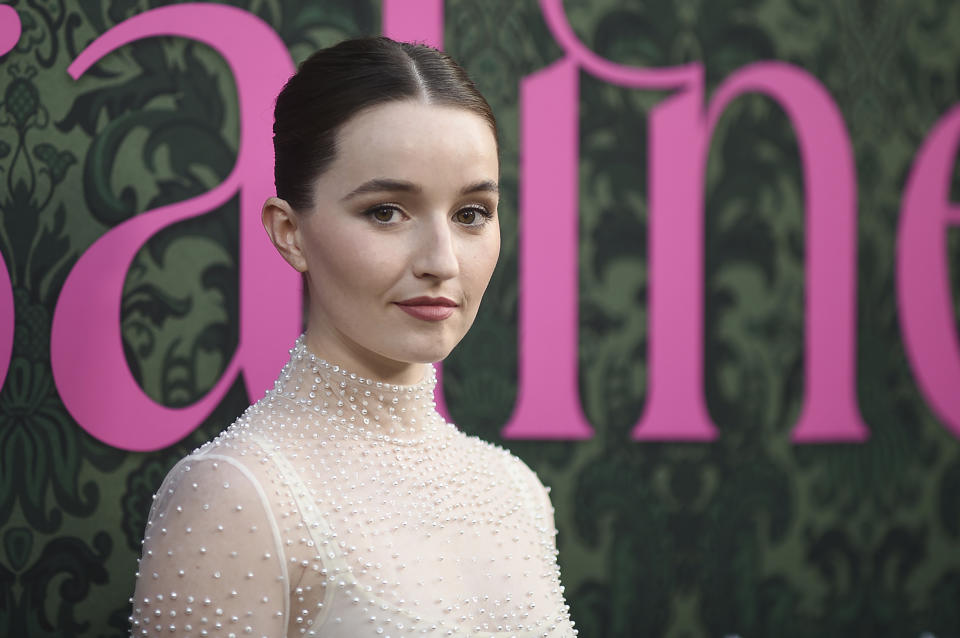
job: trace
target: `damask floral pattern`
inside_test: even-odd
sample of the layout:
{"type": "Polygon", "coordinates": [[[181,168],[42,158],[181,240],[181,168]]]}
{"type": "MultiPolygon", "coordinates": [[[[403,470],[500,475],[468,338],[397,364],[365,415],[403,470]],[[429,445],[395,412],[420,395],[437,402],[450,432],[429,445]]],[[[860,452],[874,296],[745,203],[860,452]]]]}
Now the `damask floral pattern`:
{"type": "Polygon", "coordinates": [[[3,67],[8,79],[0,106],[0,130],[5,134],[0,142],[1,177],[5,186],[0,195],[0,209],[4,212],[0,228],[0,248],[8,262],[17,316],[12,357],[6,381],[0,393],[0,456],[4,489],[0,493],[0,520],[9,520],[16,504],[28,524],[37,531],[51,534],[61,527],[63,513],[78,516],[91,516],[96,510],[100,491],[95,482],[79,478],[84,458],[104,471],[117,467],[119,457],[77,430],[66,412],[54,388],[49,361],[49,329],[51,309],[69,266],[69,239],[65,236],[66,208],[57,194],[76,160],[72,152],[59,149],[50,141],[39,141],[50,128],[50,115],[37,84],[38,66],[12,63],[3,67]]]}
{"type": "MultiPolygon", "coordinates": [[[[628,438],[647,393],[647,161],[649,112],[663,94],[622,89],[580,74],[580,394],[596,436],[584,443],[505,441],[498,435],[516,400],[517,317],[518,88],[520,80],[560,57],[535,0],[445,1],[445,48],[467,67],[496,110],[501,130],[503,251],[476,326],[443,368],[447,402],[461,428],[514,449],[553,487],[565,592],[582,637],[671,636],[960,636],[960,444],[933,416],[917,390],[900,338],[894,289],[894,250],[902,189],[913,157],[933,123],[960,100],[960,6],[950,0],[818,2],[795,0],[567,0],[563,5],[579,38],[600,56],[629,65],[664,66],[697,59],[705,66],[708,92],[746,63],[777,59],[798,65],[822,82],[844,115],[852,139],[858,175],[858,399],[872,436],[864,445],[791,445],[788,438],[803,398],[803,180],[793,131],[779,106],[757,95],[733,101],[716,127],[707,168],[705,226],[705,389],[708,408],[721,433],[714,443],[634,443],[628,438]]],[[[121,47],[74,83],[64,70],[86,43],[128,17],[167,3],[162,0],[14,1],[23,30],[15,49],[0,59],[0,250],[10,273],[16,312],[14,351],[0,398],[0,636],[125,636],[127,603],[149,498],[172,463],[232,420],[248,401],[239,381],[196,433],[165,451],[136,455],[105,447],[77,426],[57,396],[49,361],[50,321],[59,290],[73,263],[104,231],[147,209],[192,197],[219,183],[231,169],[237,146],[236,91],[224,62],[207,47],[167,37],[121,47]]],[[[187,405],[209,390],[237,344],[237,202],[232,200],[218,210],[159,232],[138,254],[127,276],[120,320],[129,364],[145,392],[168,406],[187,405]]],[[[234,3],[272,24],[298,63],[313,50],[348,36],[379,32],[379,1],[246,0],[234,3]]],[[[960,233],[952,232],[948,244],[960,330],[960,233]]],[[[951,193],[960,198],[960,172],[951,193]]]]}

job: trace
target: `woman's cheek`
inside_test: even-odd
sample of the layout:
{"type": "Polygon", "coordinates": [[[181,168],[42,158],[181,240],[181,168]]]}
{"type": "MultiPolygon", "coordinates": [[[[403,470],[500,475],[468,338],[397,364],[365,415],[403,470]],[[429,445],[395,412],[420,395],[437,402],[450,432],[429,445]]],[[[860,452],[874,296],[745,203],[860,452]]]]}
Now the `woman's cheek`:
{"type": "Polygon", "coordinates": [[[483,280],[483,287],[485,288],[491,277],[496,266],[499,256],[500,243],[499,232],[489,238],[484,244],[482,252],[478,257],[480,273],[477,274],[483,280]]]}

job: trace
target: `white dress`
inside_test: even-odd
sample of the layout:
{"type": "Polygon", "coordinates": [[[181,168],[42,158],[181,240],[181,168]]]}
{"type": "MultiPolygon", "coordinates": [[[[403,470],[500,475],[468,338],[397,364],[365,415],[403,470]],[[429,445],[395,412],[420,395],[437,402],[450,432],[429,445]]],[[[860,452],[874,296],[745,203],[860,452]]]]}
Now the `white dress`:
{"type": "Polygon", "coordinates": [[[414,386],[397,386],[364,379],[329,364],[309,353],[301,336],[275,386],[219,436],[179,462],[169,473],[155,498],[146,528],[131,616],[133,636],[313,636],[342,638],[422,636],[558,638],[576,636],[560,583],[552,508],[545,488],[523,462],[503,449],[462,433],[437,414],[433,400],[435,377],[429,365],[426,381],[414,386]]]}

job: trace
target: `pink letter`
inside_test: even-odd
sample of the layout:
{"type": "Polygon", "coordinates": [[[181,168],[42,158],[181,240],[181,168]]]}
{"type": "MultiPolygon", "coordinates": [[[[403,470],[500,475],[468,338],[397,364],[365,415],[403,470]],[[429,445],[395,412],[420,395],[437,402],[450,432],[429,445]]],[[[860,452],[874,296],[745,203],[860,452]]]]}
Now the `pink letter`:
{"type": "Polygon", "coordinates": [[[600,58],[581,44],[569,26],[559,0],[541,0],[541,9],[554,37],[566,53],[566,58],[524,80],[521,90],[520,346],[518,401],[514,413],[502,433],[506,438],[567,439],[589,438],[594,434],[581,409],[578,385],[578,273],[578,77],[581,69],[612,83],[639,88],[660,89],[687,86],[701,71],[694,65],[665,69],[637,69],[615,64],[600,58]],[[550,242],[537,229],[540,216],[548,214],[555,231],[550,242]]]}
{"type": "Polygon", "coordinates": [[[703,92],[702,75],[689,91],[663,103],[654,110],[651,127],[650,332],[650,388],[646,409],[632,436],[639,440],[712,440],[717,434],[703,400],[703,186],[708,146],[716,122],[731,99],[753,90],[774,97],[785,109],[796,129],[805,176],[806,209],[805,394],[803,409],[792,436],[794,442],[863,441],[868,435],[857,405],[855,383],[856,223],[855,173],[849,141],[841,116],[827,93],[812,76],[790,65],[775,62],[754,64],[738,71],[718,88],[704,119],[698,105],[703,92]]]}
{"type": "Polygon", "coordinates": [[[898,232],[896,278],[899,316],[907,357],[920,389],[935,413],[955,435],[960,438],[960,342],[955,331],[956,319],[951,301],[946,246],[947,224],[960,224],[960,207],[949,203],[950,180],[960,140],[960,106],[955,106],[943,117],[929,134],[912,167],[904,195],[898,232]]]}
{"type": "Polygon", "coordinates": [[[16,45],[22,33],[22,25],[18,14],[15,8],[3,4],[0,8],[0,55],[4,55],[13,49],[16,45]]]}
{"type": "Polygon", "coordinates": [[[581,409],[578,382],[578,163],[579,121],[578,97],[580,69],[619,85],[662,89],[685,85],[698,71],[694,66],[649,70],[626,67],[603,60],[581,44],[567,22],[559,0],[541,0],[541,9],[554,37],[567,54],[565,58],[523,81],[521,88],[520,300],[519,381],[517,406],[502,434],[508,438],[548,439],[588,439],[594,434],[581,409]],[[538,229],[538,220],[545,217],[552,219],[553,235],[549,240],[538,229]]]}
{"type": "MultiPolygon", "coordinates": [[[[790,65],[774,62],[754,64],[737,72],[717,89],[705,121],[683,95],[656,107],[652,120],[651,166],[650,299],[650,391],[645,413],[632,434],[637,440],[710,440],[717,435],[703,403],[703,325],[702,240],[703,182],[709,140],[719,116],[733,98],[750,91],[762,92],[780,102],[796,128],[805,177],[806,208],[805,395],[801,416],[791,436],[795,442],[862,441],[869,435],[857,406],[855,385],[856,223],[855,172],[849,140],[840,114],[822,86],[808,74],[790,65]]],[[[702,95],[702,79],[692,95],[702,95]]]]}
{"type": "Polygon", "coordinates": [[[816,79],[804,71],[786,63],[767,62],[750,65],[738,71],[718,88],[709,108],[707,130],[709,137],[723,110],[732,99],[746,92],[760,92],[772,97],[784,108],[795,128],[804,172],[806,245],[805,254],[805,396],[799,420],[792,432],[792,441],[799,443],[832,442],[861,442],[870,435],[862,419],[856,397],[856,176],[850,141],[841,115],[828,93],[816,79]]]}
{"type": "Polygon", "coordinates": [[[579,70],[574,62],[566,58],[523,80],[521,90],[520,253],[518,397],[511,419],[502,431],[504,438],[554,439],[587,439],[594,434],[583,413],[579,399],[577,346],[578,340],[578,106],[579,70]],[[551,227],[551,234],[543,233],[545,227],[551,227]]]}
{"type": "MultiPolygon", "coordinates": [[[[646,408],[632,435],[637,440],[712,440],[717,433],[706,409],[703,388],[703,185],[709,139],[718,116],[730,100],[746,91],[763,91],[782,103],[797,129],[806,176],[807,211],[806,394],[803,411],[794,433],[795,442],[861,440],[868,435],[856,405],[854,368],[856,212],[852,155],[841,117],[826,92],[811,76],[789,65],[772,63],[742,69],[720,88],[708,114],[703,113],[704,79],[700,63],[665,69],[637,69],[606,61],[584,47],[567,23],[560,0],[541,0],[542,10],[553,35],[568,56],[550,72],[557,74],[550,103],[572,122],[576,140],[576,95],[558,80],[565,61],[575,74],[579,68],[616,85],[652,90],[681,89],[653,111],[651,122],[650,169],[650,281],[649,386],[646,408]]],[[[520,417],[540,420],[527,425],[515,414],[505,433],[539,438],[570,437],[573,432],[584,433],[581,411],[568,407],[576,390],[576,303],[559,291],[576,289],[576,268],[566,264],[577,257],[565,238],[552,252],[551,313],[521,318],[522,331],[544,331],[560,315],[562,322],[551,340],[550,371],[528,376],[522,361],[546,356],[528,349],[528,336],[521,341],[521,406],[530,384],[547,376],[562,379],[559,394],[519,413],[520,417]],[[560,396],[566,408],[562,415],[544,418],[544,410],[560,396]],[[574,329],[569,328],[567,316],[572,315],[574,329]]],[[[548,201],[557,185],[577,181],[566,169],[545,188],[536,181],[537,166],[527,169],[526,164],[563,160],[567,152],[570,123],[559,130],[560,153],[537,153],[534,145],[548,144],[548,136],[523,137],[524,220],[541,201],[548,201]]],[[[527,301],[545,282],[522,273],[522,308],[543,308],[527,301]]],[[[522,93],[524,100],[533,98],[539,79],[533,77],[522,93]]],[[[576,229],[576,193],[572,204],[555,209],[570,215],[576,229]]],[[[522,262],[533,261],[528,249],[530,238],[521,238],[522,262]]],[[[523,106],[524,126],[535,111],[523,106]]]]}
{"type": "Polygon", "coordinates": [[[686,85],[699,72],[695,66],[651,70],[630,68],[601,59],[581,44],[567,22],[559,0],[541,0],[541,8],[548,25],[567,57],[523,81],[521,88],[520,299],[519,382],[517,406],[502,434],[508,438],[547,439],[588,439],[594,434],[581,409],[578,384],[578,203],[579,120],[578,97],[580,69],[618,85],[660,89],[686,85]],[[542,219],[549,219],[554,233],[549,239],[540,231],[542,219]]]}
{"type": "Polygon", "coordinates": [[[226,180],[211,191],[193,199],[145,212],[109,230],[82,255],[66,280],[53,317],[51,348],[53,374],[63,402],[80,426],[105,443],[127,450],[152,450],[168,446],[190,433],[214,408],[242,369],[249,396],[257,398],[271,385],[300,329],[299,277],[277,255],[262,231],[259,212],[264,199],[274,193],[271,132],[273,100],[294,67],[284,44],[270,27],[254,16],[236,8],[207,4],[184,4],[155,9],[129,19],[103,34],[81,53],[67,71],[76,79],[108,52],[140,38],[162,35],[186,37],[205,43],[223,55],[236,79],[240,109],[240,145],[236,164],[226,180]],[[224,374],[207,395],[193,405],[178,410],[161,406],[147,397],[131,375],[124,357],[119,323],[122,286],[132,258],[148,238],[167,225],[210,211],[240,191],[240,341],[224,374]]]}

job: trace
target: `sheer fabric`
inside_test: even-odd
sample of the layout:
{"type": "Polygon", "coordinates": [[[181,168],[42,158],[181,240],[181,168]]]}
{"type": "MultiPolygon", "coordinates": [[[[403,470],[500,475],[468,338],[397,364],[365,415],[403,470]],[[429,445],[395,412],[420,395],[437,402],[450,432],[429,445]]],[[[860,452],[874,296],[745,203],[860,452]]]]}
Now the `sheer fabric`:
{"type": "Polygon", "coordinates": [[[157,494],[148,521],[133,603],[132,635],[384,637],[388,636],[567,637],[576,635],[563,594],[556,557],[553,511],[545,488],[524,463],[505,450],[461,433],[436,412],[432,397],[436,379],[431,366],[420,385],[397,386],[364,379],[316,358],[300,338],[274,388],[220,435],[174,466],[157,494]]]}

